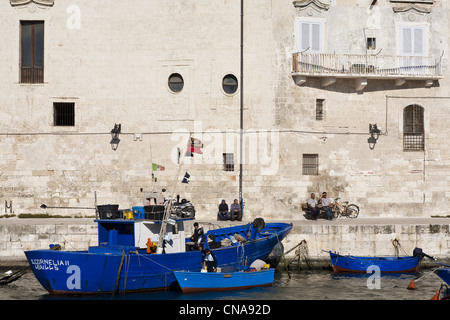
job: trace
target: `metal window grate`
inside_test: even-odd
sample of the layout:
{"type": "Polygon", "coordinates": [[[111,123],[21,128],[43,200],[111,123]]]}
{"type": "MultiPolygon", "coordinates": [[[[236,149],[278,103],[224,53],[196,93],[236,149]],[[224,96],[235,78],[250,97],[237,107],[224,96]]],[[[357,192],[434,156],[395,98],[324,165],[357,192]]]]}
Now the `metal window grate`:
{"type": "Polygon", "coordinates": [[[423,151],[424,149],[424,135],[422,134],[414,134],[408,133],[410,134],[404,134],[403,145],[404,151],[423,151]]]}
{"type": "Polygon", "coordinates": [[[53,103],[54,111],[54,126],[74,126],[75,124],[75,103],[69,103],[55,102],[53,103]]]}
{"type": "Polygon", "coordinates": [[[44,71],[43,67],[21,67],[21,83],[30,84],[39,84],[44,82],[44,76],[43,78],[44,72],[44,71]]]}
{"type": "Polygon", "coordinates": [[[316,99],[316,120],[320,121],[323,120],[324,120],[324,113],[323,109],[324,99],[316,99]]]}
{"type": "Polygon", "coordinates": [[[234,171],[234,154],[232,153],[224,153],[223,156],[223,165],[224,171],[234,171]]]}
{"type": "Polygon", "coordinates": [[[424,110],[421,106],[415,105],[410,105],[404,109],[403,128],[403,151],[424,151],[424,110]]]}
{"type": "Polygon", "coordinates": [[[303,154],[303,175],[318,175],[318,154],[303,154]]]}

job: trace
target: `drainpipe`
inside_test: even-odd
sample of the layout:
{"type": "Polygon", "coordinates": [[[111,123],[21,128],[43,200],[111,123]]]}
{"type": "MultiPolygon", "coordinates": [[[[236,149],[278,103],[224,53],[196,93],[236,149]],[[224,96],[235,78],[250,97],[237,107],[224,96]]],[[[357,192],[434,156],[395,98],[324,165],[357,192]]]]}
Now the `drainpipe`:
{"type": "Polygon", "coordinates": [[[241,6],[240,11],[241,11],[240,16],[240,25],[241,23],[240,30],[240,149],[239,182],[239,199],[241,212],[243,212],[242,184],[243,176],[243,86],[243,77],[244,79],[243,70],[243,39],[244,35],[243,31],[244,25],[244,0],[241,0],[240,5],[241,6]]]}

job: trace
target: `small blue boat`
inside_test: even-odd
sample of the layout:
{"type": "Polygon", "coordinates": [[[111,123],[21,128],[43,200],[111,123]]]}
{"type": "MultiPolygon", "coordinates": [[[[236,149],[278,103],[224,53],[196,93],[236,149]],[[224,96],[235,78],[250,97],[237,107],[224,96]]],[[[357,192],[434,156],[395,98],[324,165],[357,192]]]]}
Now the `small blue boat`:
{"type": "Polygon", "coordinates": [[[333,271],[337,273],[343,272],[360,273],[366,273],[370,267],[377,266],[382,273],[394,273],[417,272],[419,265],[419,257],[408,256],[404,257],[367,257],[344,255],[329,251],[333,271]]]}
{"type": "Polygon", "coordinates": [[[450,286],[450,268],[439,268],[441,269],[437,269],[434,271],[436,275],[438,275],[446,284],[450,286]]]}
{"type": "Polygon", "coordinates": [[[222,291],[246,289],[255,287],[272,286],[274,278],[275,269],[271,268],[272,269],[250,272],[242,272],[244,271],[229,273],[201,272],[196,272],[174,271],[174,274],[183,293],[203,292],[214,291],[222,291]]]}
{"type": "MultiPolygon", "coordinates": [[[[163,253],[150,251],[148,245],[161,239],[162,221],[135,219],[105,219],[95,220],[98,224],[98,245],[90,247],[84,251],[63,251],[44,249],[24,251],[36,278],[44,288],[54,295],[73,295],[100,294],[120,292],[139,292],[166,289],[177,283],[173,271],[179,270],[200,271],[203,259],[201,251],[191,251],[188,247],[190,232],[185,231],[184,221],[193,219],[181,219],[173,217],[172,224],[168,224],[163,243],[163,253]]],[[[208,231],[205,235],[208,240],[206,244],[217,257],[219,267],[234,267],[238,269],[244,265],[249,265],[257,259],[265,260],[277,244],[283,240],[292,228],[292,224],[280,223],[257,223],[252,223],[208,231]],[[234,239],[238,234],[243,241],[228,241],[229,245],[221,245],[221,240],[234,239]]]]}

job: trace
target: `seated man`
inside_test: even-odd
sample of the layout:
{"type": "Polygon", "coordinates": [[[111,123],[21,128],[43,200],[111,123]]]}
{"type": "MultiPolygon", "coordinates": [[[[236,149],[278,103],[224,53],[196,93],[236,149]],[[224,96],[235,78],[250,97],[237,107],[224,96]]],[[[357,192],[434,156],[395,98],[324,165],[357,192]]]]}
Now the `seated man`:
{"type": "Polygon", "coordinates": [[[325,192],[323,192],[322,197],[320,201],[322,205],[322,210],[324,210],[326,212],[328,221],[333,219],[333,215],[332,211],[333,203],[331,203],[331,199],[327,197],[327,193],[325,192]]]}
{"type": "Polygon", "coordinates": [[[311,198],[308,199],[307,204],[307,211],[311,213],[313,220],[317,220],[318,216],[319,216],[320,210],[318,207],[318,203],[316,199],[315,198],[315,194],[313,193],[311,193],[311,198]]]}
{"type": "Polygon", "coordinates": [[[233,221],[235,217],[236,217],[238,221],[242,221],[242,214],[240,206],[237,199],[234,199],[234,203],[231,205],[230,212],[231,221],[233,221]]]}
{"type": "Polygon", "coordinates": [[[220,205],[219,204],[218,219],[221,220],[227,220],[228,216],[228,212],[229,208],[228,205],[224,199],[223,199],[220,205]]]}

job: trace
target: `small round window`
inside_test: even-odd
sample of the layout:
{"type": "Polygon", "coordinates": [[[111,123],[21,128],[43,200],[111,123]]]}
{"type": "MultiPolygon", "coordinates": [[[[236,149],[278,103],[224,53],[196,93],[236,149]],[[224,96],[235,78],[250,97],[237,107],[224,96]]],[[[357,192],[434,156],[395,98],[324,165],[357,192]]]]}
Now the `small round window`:
{"type": "Polygon", "coordinates": [[[222,85],[223,89],[226,94],[233,94],[237,91],[238,87],[238,82],[237,78],[233,75],[232,74],[228,74],[223,78],[222,85]]]}
{"type": "Polygon", "coordinates": [[[170,90],[175,93],[181,92],[184,86],[184,81],[181,75],[177,73],[173,73],[175,74],[171,74],[169,78],[168,83],[170,90]]]}

